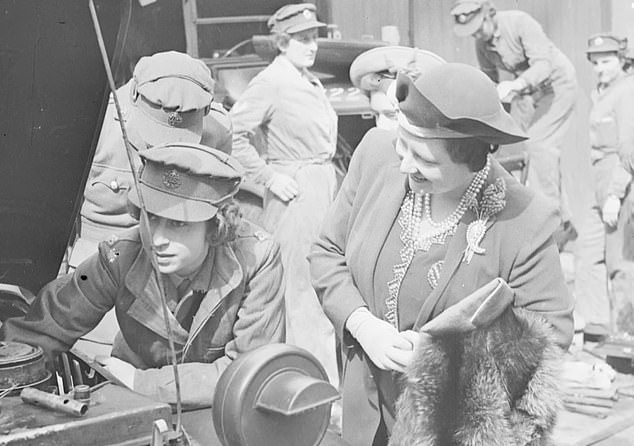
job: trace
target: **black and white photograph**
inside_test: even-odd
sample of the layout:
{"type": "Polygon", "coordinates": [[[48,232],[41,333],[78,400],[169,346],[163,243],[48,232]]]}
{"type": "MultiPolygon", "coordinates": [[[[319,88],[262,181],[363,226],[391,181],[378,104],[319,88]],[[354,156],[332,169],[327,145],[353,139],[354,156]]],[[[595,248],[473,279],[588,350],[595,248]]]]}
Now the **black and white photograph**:
{"type": "Polygon", "coordinates": [[[634,446],[634,0],[0,0],[0,446],[634,446]]]}

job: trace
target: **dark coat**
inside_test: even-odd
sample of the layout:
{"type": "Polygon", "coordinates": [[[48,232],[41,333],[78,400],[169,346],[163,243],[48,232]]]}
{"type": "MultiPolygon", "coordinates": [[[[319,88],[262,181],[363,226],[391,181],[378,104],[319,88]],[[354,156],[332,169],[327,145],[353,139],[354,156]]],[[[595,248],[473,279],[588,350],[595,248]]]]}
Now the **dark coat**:
{"type": "MultiPolygon", "coordinates": [[[[46,285],[40,292],[25,318],[9,319],[0,330],[0,339],[17,341],[41,346],[50,358],[55,352],[68,350],[79,338],[94,328],[106,312],[114,306],[121,331],[115,340],[112,355],[130,363],[136,367],[133,390],[162,401],[175,402],[175,391],[166,331],[157,283],[150,260],[141,243],[139,232],[136,228],[99,245],[99,252],[82,263],[72,275],[64,276],[46,285]]],[[[183,403],[190,406],[209,406],[213,400],[217,380],[229,364],[239,355],[262,345],[285,341],[285,321],[283,272],[278,244],[252,224],[243,220],[235,241],[215,247],[208,286],[188,331],[184,330],[175,318],[171,318],[175,344],[181,364],[179,370],[183,403]]]]}
{"type": "MultiPolygon", "coordinates": [[[[344,328],[347,318],[357,308],[367,305],[372,313],[381,317],[378,305],[387,296],[375,296],[373,290],[374,274],[379,253],[396,218],[406,192],[406,177],[399,170],[399,159],[394,151],[394,134],[376,129],[368,132],[354,153],[349,170],[339,193],[325,220],[325,225],[310,255],[313,283],[322,301],[324,310],[333,323],[344,348],[344,392],[343,437],[353,446],[366,446],[371,444],[380,420],[377,389],[368,361],[360,347],[344,328]]],[[[494,160],[487,182],[503,177],[506,183],[506,206],[495,218],[480,245],[487,250],[483,255],[476,254],[469,264],[462,261],[466,245],[466,228],[475,216],[469,211],[459,224],[455,235],[448,241],[447,252],[438,284],[423,304],[414,329],[418,328],[445,309],[496,277],[504,279],[514,291],[514,306],[524,308],[544,317],[553,328],[553,341],[563,348],[567,348],[572,339],[573,329],[572,311],[573,301],[567,289],[561,269],[558,252],[551,235],[560,223],[556,210],[520,184],[494,160]]]]}
{"type": "Polygon", "coordinates": [[[416,349],[415,357],[406,373],[406,384],[397,404],[397,420],[390,439],[390,446],[532,446],[547,445],[561,402],[558,392],[557,376],[561,350],[553,344],[550,327],[533,313],[517,308],[508,310],[490,326],[464,335],[435,340],[416,349]]]}

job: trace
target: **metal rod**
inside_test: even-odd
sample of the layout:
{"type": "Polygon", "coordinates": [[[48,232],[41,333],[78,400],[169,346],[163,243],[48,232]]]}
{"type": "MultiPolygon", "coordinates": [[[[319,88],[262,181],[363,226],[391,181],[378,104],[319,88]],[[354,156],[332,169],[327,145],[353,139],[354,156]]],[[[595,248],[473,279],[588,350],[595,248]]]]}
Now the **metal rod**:
{"type": "Polygon", "coordinates": [[[44,392],[34,388],[26,388],[21,391],[20,396],[22,400],[26,403],[34,405],[79,417],[85,415],[88,409],[88,404],[73,399],[68,396],[60,396],[44,392]]]}
{"type": "MultiPolygon", "coordinates": [[[[138,196],[140,208],[140,219],[139,226],[141,234],[146,235],[145,240],[151,240],[151,235],[148,224],[147,212],[145,206],[141,190],[139,186],[139,179],[135,167],[132,154],[134,150],[129,140],[126,129],[125,123],[116,92],[116,89],[112,72],[95,7],[93,0],[89,0],[89,6],[91,15],[110,88],[112,93],[125,146],[128,160],[133,177],[138,196]]],[[[182,408],[180,382],[178,370],[178,363],[173,340],[171,325],[169,321],[169,311],[166,300],[164,288],[154,251],[150,249],[148,251],[157,282],[160,298],[167,334],[175,383],[176,409],[176,434],[181,434],[181,426],[182,408]]]]}

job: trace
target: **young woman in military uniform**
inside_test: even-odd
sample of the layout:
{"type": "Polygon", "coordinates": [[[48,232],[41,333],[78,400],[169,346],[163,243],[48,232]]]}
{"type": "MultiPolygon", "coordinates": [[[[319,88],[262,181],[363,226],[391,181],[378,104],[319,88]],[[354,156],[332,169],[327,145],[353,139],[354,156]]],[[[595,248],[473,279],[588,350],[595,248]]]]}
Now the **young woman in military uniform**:
{"type": "MultiPolygon", "coordinates": [[[[116,337],[111,357],[103,361],[111,373],[131,389],[161,401],[175,403],[175,385],[158,279],[165,291],[172,335],[178,356],[182,402],[188,406],[208,406],[212,402],[217,380],[229,364],[241,354],[264,344],[284,341],[285,325],[283,274],[278,244],[259,228],[240,218],[238,207],[232,200],[241,180],[240,165],[231,157],[217,150],[193,143],[175,143],[148,149],[139,154],[144,163],[139,185],[147,211],[149,235],[137,227],[101,243],[98,252],[79,265],[74,273],[59,278],[44,286],[25,317],[10,319],[0,328],[0,339],[42,346],[51,361],[57,352],[69,350],[77,339],[92,329],[110,309],[114,307],[121,333],[116,337]],[[153,269],[152,255],[158,268],[158,274],[153,269]]],[[[128,194],[133,213],[139,216],[138,192],[133,189],[128,194]]]]}

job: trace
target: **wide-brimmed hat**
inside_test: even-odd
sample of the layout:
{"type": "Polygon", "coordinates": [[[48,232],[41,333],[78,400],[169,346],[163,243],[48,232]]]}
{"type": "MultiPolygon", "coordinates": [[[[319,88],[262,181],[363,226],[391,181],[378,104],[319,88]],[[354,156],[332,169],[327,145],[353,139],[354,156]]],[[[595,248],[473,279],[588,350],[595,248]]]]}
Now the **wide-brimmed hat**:
{"type": "Polygon", "coordinates": [[[586,53],[588,57],[592,54],[599,53],[608,53],[613,52],[624,56],[628,46],[628,38],[621,38],[611,33],[601,33],[592,35],[588,39],[586,53]]]}
{"type": "MultiPolygon", "coordinates": [[[[238,190],[242,177],[242,168],[237,160],[223,152],[203,145],[191,143],[173,143],[146,149],[139,153],[144,162],[139,178],[139,185],[146,210],[151,213],[169,219],[187,222],[200,222],[212,219],[221,205],[235,195],[238,190]]],[[[137,191],[134,187],[129,191],[128,198],[135,206],[141,207],[137,191]]]]}
{"type": "Polygon", "coordinates": [[[300,32],[309,29],[327,26],[326,24],[317,20],[316,13],[316,8],[314,4],[310,3],[303,3],[299,4],[292,4],[286,5],[280,8],[271,16],[267,22],[270,32],[286,33],[290,34],[300,32]]]}
{"type": "Polygon", "coordinates": [[[485,16],[492,4],[487,0],[457,0],[454,4],[450,12],[454,19],[454,33],[458,36],[465,37],[473,34],[481,27],[485,16]]]}
{"type": "Polygon", "coordinates": [[[441,57],[432,52],[416,48],[401,46],[383,46],[368,50],[358,55],[353,61],[350,67],[350,78],[352,83],[355,87],[360,88],[360,82],[363,76],[372,73],[378,73],[387,71],[394,74],[404,71],[420,74],[445,62],[441,57]]]}
{"type": "Polygon", "coordinates": [[[204,62],[186,54],[174,51],[168,51],[141,58],[135,67],[130,91],[131,103],[128,122],[148,145],[158,145],[170,142],[200,142],[203,131],[203,118],[209,111],[209,107],[213,99],[214,82],[209,69],[204,62]]]}
{"type": "Polygon", "coordinates": [[[402,129],[420,138],[438,138],[451,139],[472,137],[494,145],[515,143],[527,139],[527,135],[522,131],[513,119],[503,108],[498,96],[495,85],[484,73],[474,67],[460,63],[447,63],[431,69],[414,80],[404,75],[398,75],[396,95],[399,102],[399,124],[402,129]]]}

